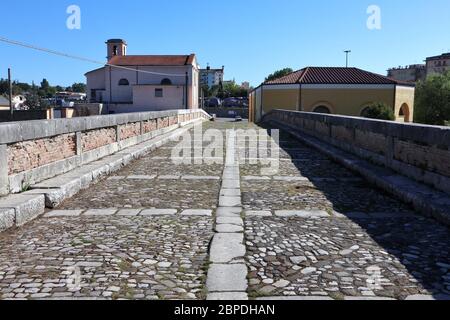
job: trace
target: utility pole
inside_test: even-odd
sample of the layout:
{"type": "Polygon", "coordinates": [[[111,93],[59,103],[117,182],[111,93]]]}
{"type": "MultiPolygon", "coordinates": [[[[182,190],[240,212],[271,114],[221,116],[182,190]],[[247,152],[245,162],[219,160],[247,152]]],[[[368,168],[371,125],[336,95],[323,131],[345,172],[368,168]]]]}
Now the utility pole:
{"type": "Polygon", "coordinates": [[[186,109],[189,109],[188,100],[188,91],[189,79],[188,72],[186,72],[185,75],[185,103],[186,109]]]}
{"type": "Polygon", "coordinates": [[[12,104],[12,96],[13,92],[12,87],[11,74],[11,70],[12,69],[8,68],[8,76],[9,94],[9,102],[10,112],[11,120],[13,119],[13,115],[14,111],[12,104]]]}
{"type": "Polygon", "coordinates": [[[348,68],[349,62],[349,55],[351,52],[351,50],[347,50],[343,51],[346,53],[346,68],[348,68]]]}

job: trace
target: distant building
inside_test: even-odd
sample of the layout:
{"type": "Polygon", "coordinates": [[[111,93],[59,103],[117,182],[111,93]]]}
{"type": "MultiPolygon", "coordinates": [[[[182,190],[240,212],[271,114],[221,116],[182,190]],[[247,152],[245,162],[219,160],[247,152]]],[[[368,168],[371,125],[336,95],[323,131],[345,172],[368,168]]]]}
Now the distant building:
{"type": "Polygon", "coordinates": [[[242,82],[241,87],[242,88],[248,90],[250,89],[250,83],[248,82],[242,82]]]}
{"type": "Polygon", "coordinates": [[[200,69],[200,82],[201,86],[208,86],[208,88],[212,88],[214,86],[218,86],[223,83],[224,75],[224,67],[223,65],[221,69],[211,69],[209,65],[206,69],[200,69]]]}
{"type": "Polygon", "coordinates": [[[87,101],[94,103],[102,103],[107,105],[109,112],[121,113],[126,112],[173,110],[174,109],[197,109],[199,105],[199,68],[195,54],[185,55],[127,55],[127,43],[120,39],[112,39],[107,41],[107,52],[108,64],[103,67],[86,73],[87,83],[87,101]]]}
{"type": "Polygon", "coordinates": [[[388,77],[395,80],[416,83],[414,82],[423,81],[426,79],[426,68],[425,64],[415,64],[410,66],[394,68],[388,70],[388,77]]]}
{"type": "Polygon", "coordinates": [[[426,67],[427,77],[434,74],[443,74],[447,71],[450,71],[450,53],[444,53],[444,54],[437,56],[432,57],[428,57],[426,60],[426,67]]]}
{"type": "MultiPolygon", "coordinates": [[[[12,103],[14,109],[17,110],[21,110],[26,109],[25,102],[26,102],[26,98],[22,95],[15,95],[17,96],[13,96],[12,103]]],[[[2,96],[0,96],[0,110],[5,110],[10,108],[9,105],[9,98],[2,96]]]]}
{"type": "Polygon", "coordinates": [[[82,101],[86,100],[87,94],[83,93],[67,92],[58,92],[55,94],[55,98],[58,99],[62,99],[70,101],[82,101]]]}
{"type": "Polygon", "coordinates": [[[356,68],[308,67],[272,81],[268,81],[251,91],[249,96],[250,104],[250,121],[259,122],[264,115],[272,110],[277,109],[354,116],[364,116],[368,106],[377,102],[382,102],[391,107],[395,114],[397,122],[412,122],[414,114],[414,102],[415,84],[395,80],[376,74],[356,68]]]}

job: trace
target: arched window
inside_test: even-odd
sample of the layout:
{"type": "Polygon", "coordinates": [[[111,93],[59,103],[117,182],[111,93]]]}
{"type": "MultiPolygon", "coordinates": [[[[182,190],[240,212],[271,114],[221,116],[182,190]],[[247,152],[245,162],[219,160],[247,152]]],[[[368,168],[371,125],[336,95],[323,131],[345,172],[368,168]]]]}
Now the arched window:
{"type": "Polygon", "coordinates": [[[129,86],[129,81],[126,79],[120,79],[119,82],[119,86],[129,86]]]}
{"type": "Polygon", "coordinates": [[[161,81],[161,85],[172,85],[172,81],[170,79],[166,78],[161,81]]]}
{"type": "Polygon", "coordinates": [[[329,108],[325,106],[321,105],[323,106],[319,106],[315,108],[313,112],[315,113],[330,114],[331,114],[331,112],[329,108]]]}

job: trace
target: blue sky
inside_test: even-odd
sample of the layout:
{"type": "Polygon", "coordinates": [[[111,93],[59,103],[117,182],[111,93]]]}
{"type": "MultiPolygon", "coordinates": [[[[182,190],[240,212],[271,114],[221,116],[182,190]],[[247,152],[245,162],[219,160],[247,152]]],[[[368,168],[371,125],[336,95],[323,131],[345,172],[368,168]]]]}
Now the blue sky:
{"type": "MultiPolygon", "coordinates": [[[[208,62],[214,67],[226,66],[226,79],[235,79],[239,82],[250,81],[252,85],[258,85],[270,72],[285,67],[299,69],[305,66],[341,66],[345,64],[344,49],[352,49],[350,64],[370,71],[385,74],[389,67],[423,62],[425,57],[450,51],[450,39],[447,34],[450,29],[450,0],[374,0],[370,1],[360,0],[203,0],[181,1],[130,0],[126,1],[107,0],[41,0],[3,3],[0,24],[1,36],[101,61],[105,60],[106,52],[104,42],[109,38],[123,38],[128,40],[128,54],[180,54],[197,53],[201,66],[205,66],[208,62]],[[381,8],[382,30],[369,30],[366,26],[368,5],[376,4],[381,8]],[[81,30],[70,30],[66,27],[67,7],[74,4],[81,8],[81,30]]],[[[45,77],[53,84],[69,85],[75,82],[85,82],[84,73],[99,66],[93,64],[68,59],[0,43],[0,77],[6,77],[8,65],[13,69],[13,78],[29,82],[38,82],[45,77]]]]}

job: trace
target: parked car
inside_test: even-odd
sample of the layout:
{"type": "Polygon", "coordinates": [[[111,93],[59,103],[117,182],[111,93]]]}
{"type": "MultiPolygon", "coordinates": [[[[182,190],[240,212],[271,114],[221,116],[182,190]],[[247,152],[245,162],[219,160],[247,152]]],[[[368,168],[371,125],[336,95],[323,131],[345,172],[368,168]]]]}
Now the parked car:
{"type": "Polygon", "coordinates": [[[224,99],[223,104],[224,107],[238,107],[240,106],[240,102],[239,99],[232,97],[230,98],[228,98],[224,99]]]}
{"type": "Polygon", "coordinates": [[[219,98],[213,97],[211,98],[209,98],[206,102],[206,106],[209,107],[220,107],[222,104],[221,100],[219,98]]]}

